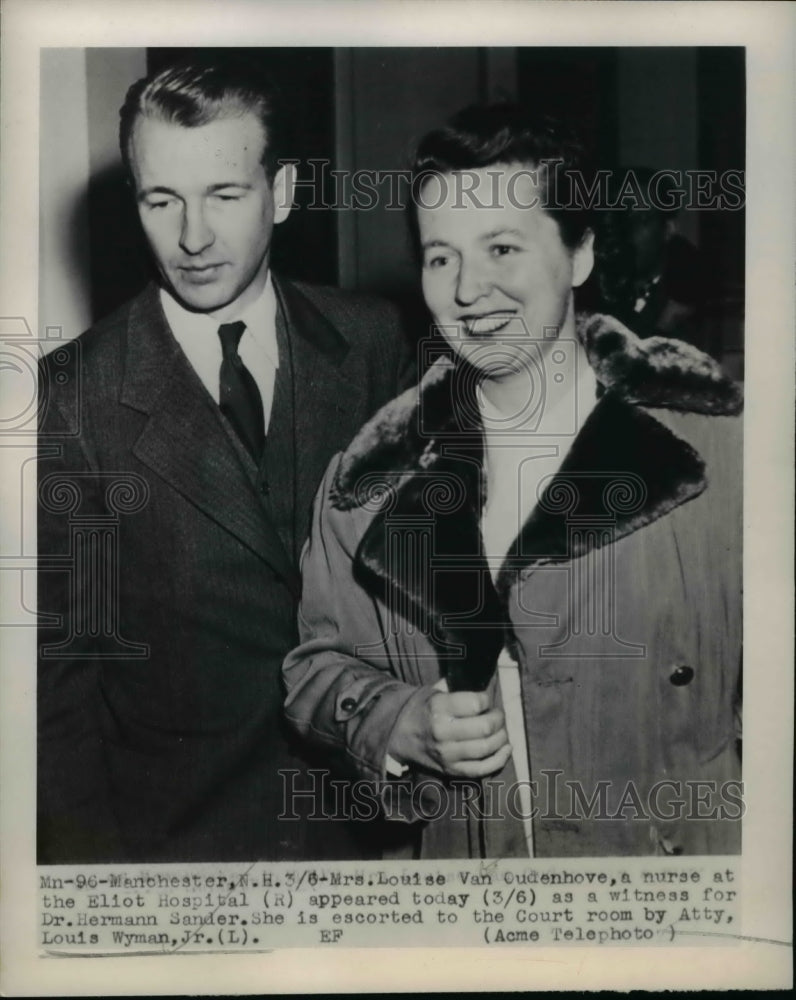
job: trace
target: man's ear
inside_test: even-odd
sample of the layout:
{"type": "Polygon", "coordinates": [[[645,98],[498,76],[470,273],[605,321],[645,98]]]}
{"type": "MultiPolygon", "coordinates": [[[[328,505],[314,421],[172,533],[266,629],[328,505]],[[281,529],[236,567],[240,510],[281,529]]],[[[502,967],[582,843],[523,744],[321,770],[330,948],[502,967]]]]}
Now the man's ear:
{"type": "Polygon", "coordinates": [[[573,265],[572,284],[573,288],[581,286],[589,276],[594,266],[594,233],[592,229],[587,229],[573,255],[573,265]]]}
{"type": "Polygon", "coordinates": [[[294,163],[286,163],[279,167],[275,175],[272,190],[274,202],[274,223],[278,224],[284,221],[290,213],[292,206],[296,175],[296,168],[294,163]]]}

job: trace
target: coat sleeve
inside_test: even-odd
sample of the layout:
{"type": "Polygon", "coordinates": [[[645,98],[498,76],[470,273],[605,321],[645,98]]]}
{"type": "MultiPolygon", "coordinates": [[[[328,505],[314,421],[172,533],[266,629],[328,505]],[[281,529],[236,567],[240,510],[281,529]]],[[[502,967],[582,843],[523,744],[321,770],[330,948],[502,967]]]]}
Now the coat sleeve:
{"type": "Polygon", "coordinates": [[[37,608],[39,613],[37,691],[37,834],[39,863],[89,863],[123,858],[125,854],[110,801],[99,718],[101,709],[100,661],[97,656],[89,617],[90,561],[77,561],[71,549],[69,495],[80,495],[79,514],[103,514],[102,496],[92,484],[95,469],[88,443],[64,417],[62,411],[47,395],[50,387],[44,366],[39,376],[43,416],[39,424],[37,608]]]}
{"type": "Polygon", "coordinates": [[[353,578],[353,557],[370,515],[363,510],[341,511],[332,508],[328,494],[340,459],[337,455],[330,464],[315,500],[312,530],[302,558],[302,597],[299,612],[300,645],[288,656],[282,668],[287,689],[285,712],[290,725],[306,740],[331,750],[341,761],[343,768],[361,778],[384,781],[389,739],[399,716],[416,699],[428,698],[429,688],[405,683],[396,676],[386,642],[382,642],[386,624],[375,601],[353,578]]]}

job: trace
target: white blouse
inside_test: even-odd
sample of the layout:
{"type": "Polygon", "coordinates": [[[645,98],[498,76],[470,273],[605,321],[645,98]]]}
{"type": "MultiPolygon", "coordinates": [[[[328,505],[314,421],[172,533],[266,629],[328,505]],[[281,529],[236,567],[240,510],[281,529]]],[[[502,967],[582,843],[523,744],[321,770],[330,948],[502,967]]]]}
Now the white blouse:
{"type": "MultiPolygon", "coordinates": [[[[487,501],[482,513],[481,528],[486,556],[494,580],[509,549],[534,508],[547,480],[558,471],[574,439],[596,403],[596,379],[582,349],[572,341],[558,342],[547,358],[565,355],[552,374],[545,369],[545,381],[561,376],[555,383],[546,385],[538,378],[529,381],[529,389],[536,389],[536,399],[530,398],[524,412],[515,419],[502,413],[498,406],[479,389],[479,406],[485,434],[485,465],[487,481],[487,501]]],[[[506,716],[506,725],[519,785],[519,798],[529,855],[533,856],[530,771],[522,701],[519,667],[504,647],[498,661],[499,683],[506,716]]]]}

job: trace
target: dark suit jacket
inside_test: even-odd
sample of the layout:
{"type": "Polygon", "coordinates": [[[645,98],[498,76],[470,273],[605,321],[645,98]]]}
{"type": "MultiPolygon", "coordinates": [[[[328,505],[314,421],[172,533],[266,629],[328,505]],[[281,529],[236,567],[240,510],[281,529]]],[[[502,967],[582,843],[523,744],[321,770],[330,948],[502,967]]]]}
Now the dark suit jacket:
{"type": "MultiPolygon", "coordinates": [[[[41,377],[39,488],[39,750],[39,859],[41,863],[271,859],[356,856],[344,824],[277,819],[284,810],[282,770],[307,768],[286,737],[281,719],[280,662],[297,641],[295,615],[299,592],[298,555],[308,529],[312,498],[330,456],[345,446],[364,420],[408,379],[408,350],[393,310],[377,300],[275,280],[279,309],[280,360],[265,468],[256,469],[169,331],[154,286],[46,360],[41,377]]],[[[309,777],[290,778],[300,788],[309,777]]]]}

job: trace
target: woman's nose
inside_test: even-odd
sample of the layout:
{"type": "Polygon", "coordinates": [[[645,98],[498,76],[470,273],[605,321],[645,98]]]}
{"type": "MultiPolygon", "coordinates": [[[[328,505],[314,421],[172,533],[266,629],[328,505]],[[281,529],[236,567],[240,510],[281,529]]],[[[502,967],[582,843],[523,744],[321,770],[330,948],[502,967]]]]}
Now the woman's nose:
{"type": "Polygon", "coordinates": [[[491,288],[491,283],[487,274],[479,264],[462,261],[457,278],[455,293],[456,303],[460,306],[470,305],[488,293],[491,288]]]}

